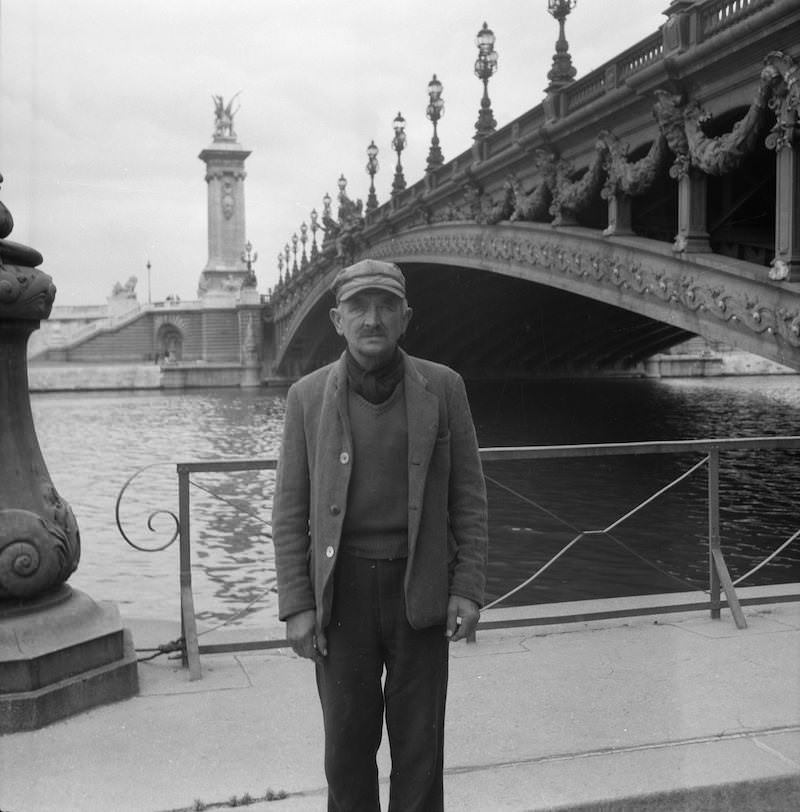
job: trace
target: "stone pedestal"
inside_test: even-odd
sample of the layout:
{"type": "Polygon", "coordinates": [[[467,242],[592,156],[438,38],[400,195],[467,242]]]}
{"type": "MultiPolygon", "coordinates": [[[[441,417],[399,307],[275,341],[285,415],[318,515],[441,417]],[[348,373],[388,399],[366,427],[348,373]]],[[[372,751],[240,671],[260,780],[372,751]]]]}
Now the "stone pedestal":
{"type": "Polygon", "coordinates": [[[32,730],[97,706],[133,696],[138,692],[137,662],[129,632],[123,628],[116,605],[105,602],[97,603],[80,591],[63,585],[53,592],[30,601],[0,604],[0,734],[32,730]]]}
{"type": "Polygon", "coordinates": [[[28,336],[49,316],[56,293],[51,277],[36,267],[43,259],[36,250],[4,239],[14,226],[9,211],[0,203],[0,734],[34,729],[96,705],[130,696],[138,691],[136,661],[131,641],[123,629],[115,606],[97,603],[64,584],[77,567],[80,558],[81,542],[78,526],[69,504],[61,498],[49,476],[37,439],[30,405],[26,353],[28,336]]]}

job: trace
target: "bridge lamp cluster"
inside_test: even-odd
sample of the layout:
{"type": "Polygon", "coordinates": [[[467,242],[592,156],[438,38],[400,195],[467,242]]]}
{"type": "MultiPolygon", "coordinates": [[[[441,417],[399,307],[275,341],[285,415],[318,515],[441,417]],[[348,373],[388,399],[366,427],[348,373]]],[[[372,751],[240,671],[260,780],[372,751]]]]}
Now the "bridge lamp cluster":
{"type": "Polygon", "coordinates": [[[481,102],[481,107],[476,124],[475,140],[488,136],[495,131],[497,123],[493,116],[490,100],[488,94],[488,81],[497,70],[498,62],[498,55],[494,48],[495,36],[485,21],[482,28],[476,36],[476,43],[479,53],[474,66],[474,74],[483,82],[483,96],[481,102]]]}
{"type": "Polygon", "coordinates": [[[437,130],[437,124],[444,112],[444,102],[442,98],[443,85],[437,78],[435,73],[428,85],[429,104],[426,109],[426,115],[433,125],[433,134],[429,151],[426,171],[429,173],[442,166],[444,162],[443,156],[440,148],[437,130]]]}
{"type": "Polygon", "coordinates": [[[374,177],[379,168],[377,157],[379,151],[373,140],[372,140],[366,150],[368,158],[366,166],[366,170],[370,178],[370,187],[366,207],[367,212],[376,209],[378,205],[374,184],[374,177]]]}
{"type": "Polygon", "coordinates": [[[401,154],[407,143],[407,138],[405,132],[406,121],[399,111],[393,122],[394,136],[392,143],[392,149],[397,153],[397,161],[392,188],[392,193],[396,194],[404,190],[406,186],[401,160],[401,154]]]}
{"type": "MultiPolygon", "coordinates": [[[[485,21],[474,39],[479,53],[473,67],[475,75],[483,84],[483,94],[473,137],[477,141],[496,132],[497,123],[494,117],[488,92],[488,82],[498,69],[498,54],[495,49],[496,35],[485,21]]],[[[548,0],[548,13],[559,22],[559,36],[551,70],[547,75],[550,82],[547,92],[557,90],[575,79],[576,69],[572,66],[565,34],[565,20],[577,4],[577,0],[548,0]]],[[[428,85],[428,103],[425,116],[432,122],[433,130],[426,168],[427,175],[444,165],[438,134],[438,123],[444,113],[443,86],[434,73],[428,85]]],[[[391,146],[397,157],[391,192],[393,197],[407,188],[401,156],[407,144],[406,121],[399,111],[392,124],[394,133],[391,146]]],[[[309,262],[306,246],[309,239],[307,226],[305,222],[300,227],[301,236],[293,235],[291,249],[288,243],[278,257],[279,273],[285,269],[287,279],[298,269],[297,256],[298,242],[302,242],[301,269],[309,262]]],[[[317,232],[322,231],[327,239],[326,226],[332,219],[331,197],[327,192],[323,198],[322,218],[314,208],[310,214],[310,260],[314,260],[319,254],[317,232]]],[[[367,148],[366,171],[370,178],[369,192],[366,204],[366,212],[374,211],[378,206],[374,180],[379,169],[378,154],[379,150],[373,139],[367,148]]],[[[346,181],[342,175],[338,181],[340,201],[345,193],[346,181]]]]}

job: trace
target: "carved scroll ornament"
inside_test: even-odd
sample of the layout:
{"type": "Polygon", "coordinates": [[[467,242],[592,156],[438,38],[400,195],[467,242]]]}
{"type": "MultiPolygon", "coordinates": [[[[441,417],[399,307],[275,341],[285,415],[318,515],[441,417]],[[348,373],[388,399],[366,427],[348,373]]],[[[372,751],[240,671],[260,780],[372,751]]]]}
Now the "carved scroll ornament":
{"type": "Polygon", "coordinates": [[[80,541],[78,527],[70,507],[60,499],[50,486],[49,501],[52,509],[49,518],[28,510],[18,509],[0,510],[0,599],[34,597],[64,582],[77,567],[80,555],[80,541]]]}
{"type": "Polygon", "coordinates": [[[777,121],[767,137],[766,142],[767,147],[776,150],[793,147],[797,126],[797,120],[800,113],[800,68],[791,57],[779,51],[773,51],[765,59],[765,66],[762,72],[762,82],[775,83],[775,90],[769,101],[770,108],[776,113],[777,121]]]}

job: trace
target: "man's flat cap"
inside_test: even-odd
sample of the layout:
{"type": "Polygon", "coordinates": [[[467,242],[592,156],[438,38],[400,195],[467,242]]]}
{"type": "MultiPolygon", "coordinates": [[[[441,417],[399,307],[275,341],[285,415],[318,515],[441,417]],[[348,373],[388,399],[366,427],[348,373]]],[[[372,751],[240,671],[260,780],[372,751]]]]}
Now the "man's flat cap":
{"type": "Polygon", "coordinates": [[[337,302],[343,301],[364,290],[375,289],[383,290],[402,298],[406,297],[405,279],[399,267],[393,263],[370,259],[365,259],[342,269],[336,276],[331,286],[337,302]]]}

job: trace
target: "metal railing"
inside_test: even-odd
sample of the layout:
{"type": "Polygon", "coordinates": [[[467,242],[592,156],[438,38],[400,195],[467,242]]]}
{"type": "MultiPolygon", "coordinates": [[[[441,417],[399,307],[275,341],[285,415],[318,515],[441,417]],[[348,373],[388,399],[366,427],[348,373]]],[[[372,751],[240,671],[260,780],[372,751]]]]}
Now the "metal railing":
{"type": "MultiPolygon", "coordinates": [[[[720,524],[720,454],[727,451],[800,450],[800,436],[765,437],[624,443],[481,448],[480,455],[483,463],[564,458],[590,458],[633,455],[700,454],[702,458],[685,472],[604,528],[582,531],[544,565],[519,585],[493,601],[487,608],[497,605],[530,583],[586,536],[609,533],[633,515],[702,467],[707,465],[708,547],[709,575],[709,608],[712,619],[720,619],[723,593],[737,628],[742,629],[747,625],[734,587],[766,563],[800,535],[800,530],[757,566],[733,583],[722,550],[720,524]]],[[[179,538],[179,566],[182,658],[192,680],[201,678],[200,654],[237,650],[273,648],[287,645],[285,640],[260,641],[250,644],[234,643],[203,646],[199,644],[192,586],[191,557],[191,505],[190,496],[191,474],[273,470],[277,467],[277,459],[177,462],[178,490],[178,516],[167,510],[154,511],[148,524],[152,531],[152,518],[159,513],[170,515],[176,524],[171,540],[151,550],[132,543],[120,525],[119,506],[127,486],[145,469],[140,469],[125,483],[117,499],[117,525],[125,540],[137,549],[151,551],[163,550],[179,538]]],[[[487,475],[487,480],[503,486],[487,475]]]]}

